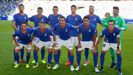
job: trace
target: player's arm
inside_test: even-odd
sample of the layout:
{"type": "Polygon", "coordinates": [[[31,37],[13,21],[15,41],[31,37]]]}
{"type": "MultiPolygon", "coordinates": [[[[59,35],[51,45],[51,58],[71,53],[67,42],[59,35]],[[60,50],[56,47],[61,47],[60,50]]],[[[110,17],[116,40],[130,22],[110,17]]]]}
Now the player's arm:
{"type": "Polygon", "coordinates": [[[17,30],[16,23],[15,21],[12,21],[12,26],[15,31],[17,30]]]}
{"type": "Polygon", "coordinates": [[[117,35],[117,53],[120,54],[121,54],[121,51],[119,47],[120,45],[120,35],[121,34],[117,35]]]}
{"type": "Polygon", "coordinates": [[[81,45],[81,37],[79,32],[78,37],[78,46],[80,49],[81,45]]]}
{"type": "Polygon", "coordinates": [[[12,36],[13,38],[13,40],[16,46],[18,46],[19,45],[16,38],[16,33],[14,32],[12,36]]]}
{"type": "Polygon", "coordinates": [[[96,49],[103,38],[105,34],[104,29],[101,34],[100,35],[100,36],[96,42],[94,48],[95,51],[96,49]]]}
{"type": "Polygon", "coordinates": [[[102,26],[103,26],[99,16],[97,18],[97,23],[102,26]]]}

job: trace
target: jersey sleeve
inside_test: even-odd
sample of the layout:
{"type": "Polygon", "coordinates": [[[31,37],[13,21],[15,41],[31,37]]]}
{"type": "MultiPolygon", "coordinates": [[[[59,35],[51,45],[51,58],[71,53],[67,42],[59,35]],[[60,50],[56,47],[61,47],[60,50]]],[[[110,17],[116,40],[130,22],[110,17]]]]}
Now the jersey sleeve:
{"type": "Polygon", "coordinates": [[[27,24],[28,22],[29,18],[28,20],[28,15],[26,15],[26,20],[27,24]]]}
{"type": "Polygon", "coordinates": [[[17,20],[16,15],[13,16],[13,21],[16,22],[17,20]]]}
{"type": "Polygon", "coordinates": [[[49,21],[47,17],[45,17],[45,23],[48,24],[49,22],[49,21]]]}
{"type": "Polygon", "coordinates": [[[122,27],[124,30],[127,29],[126,23],[124,19],[122,17],[122,27]]]}
{"type": "Polygon", "coordinates": [[[105,17],[102,21],[102,26],[107,27],[108,27],[108,22],[107,22],[105,17]]]}
{"type": "Polygon", "coordinates": [[[83,21],[80,15],[79,18],[79,22],[80,24],[84,22],[83,21]]]}
{"type": "Polygon", "coordinates": [[[34,16],[32,16],[28,19],[33,22],[34,20],[34,16]]]}
{"type": "Polygon", "coordinates": [[[14,37],[16,37],[17,36],[17,32],[13,32],[12,35],[14,37]]]}
{"type": "Polygon", "coordinates": [[[97,23],[100,24],[102,23],[99,16],[97,16],[97,23]]]}

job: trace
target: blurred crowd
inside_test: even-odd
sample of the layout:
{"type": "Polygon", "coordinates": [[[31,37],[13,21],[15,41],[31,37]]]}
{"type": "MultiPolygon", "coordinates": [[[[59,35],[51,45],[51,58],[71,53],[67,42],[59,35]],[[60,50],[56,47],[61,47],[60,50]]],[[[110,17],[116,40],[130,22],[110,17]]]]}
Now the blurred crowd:
{"type": "Polygon", "coordinates": [[[22,3],[23,0],[0,0],[0,19],[6,19],[8,14],[9,16],[11,12],[12,13],[19,4],[22,3]]]}

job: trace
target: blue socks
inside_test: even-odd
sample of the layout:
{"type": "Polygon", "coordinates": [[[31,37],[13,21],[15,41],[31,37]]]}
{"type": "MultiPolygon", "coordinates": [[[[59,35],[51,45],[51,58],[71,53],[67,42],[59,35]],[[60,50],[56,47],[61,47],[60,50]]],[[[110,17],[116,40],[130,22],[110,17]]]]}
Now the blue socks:
{"type": "Polygon", "coordinates": [[[86,61],[88,61],[89,49],[87,48],[85,48],[85,57],[86,61]]]}
{"type": "Polygon", "coordinates": [[[38,61],[38,51],[36,50],[34,50],[34,59],[37,65],[38,61]]]}
{"type": "Polygon", "coordinates": [[[41,58],[43,61],[45,54],[45,50],[43,46],[41,49],[41,58]]]}
{"type": "Polygon", "coordinates": [[[100,57],[101,67],[105,66],[104,65],[105,54],[106,53],[102,52],[100,57]]]}
{"type": "Polygon", "coordinates": [[[121,69],[122,59],[121,54],[117,54],[117,69],[121,69]]]}
{"type": "Polygon", "coordinates": [[[23,61],[24,57],[24,46],[20,51],[20,57],[23,61]]]}
{"type": "Polygon", "coordinates": [[[52,59],[52,52],[49,52],[48,57],[48,64],[50,64],[52,59]]]}
{"type": "Polygon", "coordinates": [[[80,66],[81,56],[81,52],[77,51],[77,62],[78,66],[80,66]]]}
{"type": "Polygon", "coordinates": [[[27,52],[26,59],[26,60],[27,65],[30,59],[30,52],[27,52]]]}

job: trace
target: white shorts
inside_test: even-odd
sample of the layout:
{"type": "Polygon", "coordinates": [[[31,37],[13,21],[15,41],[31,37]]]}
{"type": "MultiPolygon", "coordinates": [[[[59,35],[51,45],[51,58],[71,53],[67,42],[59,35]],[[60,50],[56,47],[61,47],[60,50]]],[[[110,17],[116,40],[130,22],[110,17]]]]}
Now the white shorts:
{"type": "Polygon", "coordinates": [[[64,46],[70,50],[74,49],[73,48],[73,45],[71,39],[71,38],[67,40],[63,40],[59,38],[58,37],[57,43],[57,47],[55,47],[55,49],[59,49],[63,46],[64,46]]]}
{"type": "Polygon", "coordinates": [[[29,50],[31,50],[32,46],[30,45],[20,44],[19,42],[19,46],[18,46],[14,49],[22,49],[24,47],[29,50]]]}
{"type": "Polygon", "coordinates": [[[85,49],[86,48],[90,48],[88,49],[93,50],[93,43],[95,42],[91,41],[81,41],[81,48],[77,50],[80,51],[85,49]]]}
{"type": "Polygon", "coordinates": [[[78,46],[78,37],[71,37],[72,41],[72,43],[74,46],[78,46]]]}
{"type": "Polygon", "coordinates": [[[36,37],[35,36],[32,42],[33,45],[36,45],[39,41],[40,40],[36,37]]]}
{"type": "Polygon", "coordinates": [[[116,51],[117,49],[117,43],[111,43],[103,42],[102,50],[105,51],[107,51],[111,48],[116,51]]]}
{"type": "Polygon", "coordinates": [[[36,43],[35,47],[36,46],[40,49],[45,46],[47,48],[52,48],[52,42],[51,41],[45,42],[44,42],[40,40],[38,41],[40,42],[36,43]]]}

